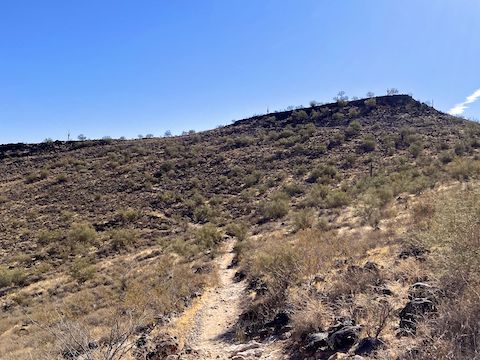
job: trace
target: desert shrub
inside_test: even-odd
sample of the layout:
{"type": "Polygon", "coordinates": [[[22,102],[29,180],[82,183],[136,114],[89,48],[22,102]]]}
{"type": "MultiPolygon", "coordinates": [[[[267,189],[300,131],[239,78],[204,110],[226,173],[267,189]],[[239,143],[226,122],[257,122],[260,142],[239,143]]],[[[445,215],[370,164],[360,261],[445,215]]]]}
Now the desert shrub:
{"type": "Polygon", "coordinates": [[[467,148],[464,142],[462,141],[458,141],[460,142],[456,142],[454,146],[454,151],[456,155],[460,156],[464,155],[467,149],[467,148]]]}
{"type": "Polygon", "coordinates": [[[261,177],[261,173],[258,171],[253,171],[252,173],[248,174],[245,178],[244,182],[246,187],[250,187],[256,184],[260,181],[261,177]]]}
{"type": "Polygon", "coordinates": [[[335,148],[336,147],[340,145],[345,141],[345,137],[343,133],[335,133],[329,141],[327,147],[329,149],[335,148]]]}
{"type": "Polygon", "coordinates": [[[247,238],[248,232],[248,227],[246,224],[242,223],[231,223],[226,226],[225,230],[226,234],[232,236],[236,237],[239,241],[243,241],[247,238]]]}
{"type": "Polygon", "coordinates": [[[136,232],[130,229],[118,229],[110,231],[109,235],[111,247],[115,251],[121,250],[126,248],[135,242],[137,236],[136,232]]]}
{"type": "Polygon", "coordinates": [[[340,121],[344,120],[345,116],[344,114],[340,112],[337,112],[332,115],[333,120],[335,120],[337,122],[342,122],[340,121]]]}
{"type": "Polygon", "coordinates": [[[450,163],[453,160],[454,156],[450,151],[443,151],[439,156],[439,161],[440,159],[441,163],[446,164],[450,163]]]}
{"type": "Polygon", "coordinates": [[[350,122],[349,126],[346,128],[345,132],[345,136],[348,138],[350,138],[360,133],[362,127],[359,121],[355,120],[355,121],[350,122]]]}
{"type": "Polygon", "coordinates": [[[372,135],[368,135],[363,138],[361,144],[360,142],[359,149],[360,151],[365,153],[374,151],[376,146],[376,142],[374,137],[372,135]]]}
{"type": "Polygon", "coordinates": [[[409,146],[408,150],[413,157],[416,158],[419,156],[422,151],[423,147],[419,142],[415,142],[409,146]]]}
{"type": "Polygon", "coordinates": [[[334,182],[339,179],[339,175],[338,171],[336,167],[332,165],[324,165],[322,164],[311,171],[310,175],[306,180],[311,183],[315,183],[328,184],[334,182]]]}
{"type": "Polygon", "coordinates": [[[263,220],[273,220],[283,218],[289,212],[290,206],[288,196],[284,193],[277,193],[269,200],[263,202],[260,207],[260,213],[263,220]]]}
{"type": "Polygon", "coordinates": [[[480,337],[480,325],[477,320],[480,315],[480,298],[478,292],[480,281],[478,269],[480,269],[480,254],[478,250],[478,235],[480,231],[480,192],[476,190],[452,191],[441,196],[434,203],[434,212],[429,218],[429,225],[421,228],[415,235],[425,247],[431,249],[432,262],[439,285],[444,294],[439,303],[437,316],[425,323],[426,332],[429,339],[439,339],[432,342],[425,342],[420,349],[420,356],[415,358],[427,359],[429,354],[435,354],[437,358],[446,359],[473,359],[480,351],[480,345],[477,341],[480,337]]]}
{"type": "Polygon", "coordinates": [[[303,203],[304,206],[309,207],[314,207],[321,208],[325,206],[325,202],[327,197],[330,192],[330,190],[328,186],[321,184],[317,184],[312,187],[312,188],[310,192],[306,198],[303,203]]]}
{"type": "Polygon", "coordinates": [[[213,220],[214,216],[214,211],[209,205],[205,204],[197,207],[193,210],[193,220],[196,222],[200,223],[204,223],[213,220]]]}
{"type": "Polygon", "coordinates": [[[312,209],[306,208],[307,209],[302,209],[295,213],[293,218],[293,222],[294,228],[297,231],[306,229],[312,227],[314,222],[314,213],[312,209]]]}
{"type": "Polygon", "coordinates": [[[364,102],[365,105],[369,107],[375,107],[376,105],[376,99],[372,97],[373,98],[366,99],[364,102]]]}
{"type": "Polygon", "coordinates": [[[290,196],[293,196],[300,195],[304,193],[304,188],[300,184],[292,182],[293,183],[288,183],[283,186],[282,191],[286,193],[290,196]]]}
{"type": "Polygon", "coordinates": [[[87,245],[92,244],[96,241],[97,234],[94,228],[89,224],[72,224],[71,228],[67,234],[67,242],[73,247],[80,245],[87,245]]]}
{"type": "Polygon", "coordinates": [[[301,121],[306,121],[308,118],[308,114],[303,110],[296,110],[292,112],[292,118],[296,121],[303,122],[301,121]]]}
{"type": "Polygon", "coordinates": [[[205,224],[195,232],[195,244],[199,246],[200,250],[204,251],[209,249],[209,251],[214,250],[217,245],[222,239],[222,235],[216,226],[212,224],[205,224]]]}
{"type": "Polygon", "coordinates": [[[91,264],[89,260],[85,258],[81,258],[74,261],[71,265],[69,271],[71,277],[81,284],[93,278],[95,274],[95,268],[91,264]]]}
{"type": "Polygon", "coordinates": [[[253,137],[245,135],[240,135],[242,136],[235,137],[233,140],[233,146],[237,148],[241,147],[245,147],[250,145],[254,143],[255,141],[255,139],[253,137]]]}
{"type": "Polygon", "coordinates": [[[57,175],[56,179],[56,183],[61,184],[65,183],[69,180],[68,179],[67,175],[62,173],[62,174],[57,175]]]}
{"type": "Polygon", "coordinates": [[[332,190],[327,196],[325,200],[325,206],[328,208],[336,208],[348,205],[349,204],[351,200],[349,195],[345,192],[340,190],[332,190]]]}
{"type": "Polygon", "coordinates": [[[38,243],[41,245],[46,245],[51,244],[57,242],[61,240],[63,236],[62,232],[58,230],[53,231],[49,231],[45,230],[46,231],[41,231],[38,236],[38,243]]]}
{"type": "Polygon", "coordinates": [[[141,218],[143,214],[141,210],[137,209],[129,208],[125,209],[122,209],[117,212],[117,215],[120,220],[125,223],[130,223],[135,221],[141,218]]]}
{"type": "Polygon", "coordinates": [[[351,107],[348,112],[348,116],[351,117],[357,117],[360,113],[359,109],[356,107],[351,107]]]}
{"type": "Polygon", "coordinates": [[[453,161],[447,165],[447,170],[450,175],[454,178],[461,181],[465,181],[470,179],[476,176],[480,173],[480,163],[474,160],[466,158],[458,158],[453,161]]]}
{"type": "Polygon", "coordinates": [[[48,171],[45,169],[41,169],[43,170],[28,173],[25,177],[25,182],[28,184],[36,182],[47,178],[48,176],[48,171]]]}
{"type": "Polygon", "coordinates": [[[27,278],[27,274],[25,270],[18,268],[9,269],[3,266],[0,266],[0,288],[9,286],[13,285],[20,286],[24,284],[27,278]]]}
{"type": "MultiPolygon", "coordinates": [[[[171,171],[173,171],[175,166],[173,162],[171,161],[164,161],[159,167],[159,169],[155,172],[154,176],[158,178],[159,177],[161,177],[167,174],[171,171]]],[[[166,155],[172,156],[175,154],[171,153],[169,154],[166,155]]],[[[168,147],[164,150],[167,152],[168,147]]]]}

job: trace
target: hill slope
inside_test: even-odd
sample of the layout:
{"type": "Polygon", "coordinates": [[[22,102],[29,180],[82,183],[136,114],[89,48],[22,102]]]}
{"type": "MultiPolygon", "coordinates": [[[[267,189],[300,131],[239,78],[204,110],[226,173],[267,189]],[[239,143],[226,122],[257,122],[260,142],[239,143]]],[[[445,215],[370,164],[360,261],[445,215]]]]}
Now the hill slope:
{"type": "MultiPolygon", "coordinates": [[[[217,280],[215,260],[225,239],[236,238],[237,261],[253,298],[251,303],[246,302],[235,331],[240,338],[264,337],[271,332],[266,325],[280,314],[294,314],[301,301],[289,299],[306,282],[325,271],[322,263],[358,256],[361,262],[367,251],[380,251],[377,262],[386,261],[381,251],[400,251],[398,239],[414,227],[407,219],[411,214],[402,205],[457,180],[475,179],[478,174],[479,125],[437,111],[407,96],[399,95],[332,104],[254,117],[211,131],[170,138],[123,141],[116,140],[0,146],[0,207],[1,221],[0,292],[3,312],[0,323],[0,358],[27,358],[29,351],[51,350],[54,343],[61,348],[52,350],[75,357],[75,351],[53,335],[71,331],[71,327],[59,329],[59,324],[72,322],[91,331],[89,339],[101,345],[113,324],[130,312],[143,327],[130,337],[143,336],[151,341],[167,330],[179,336],[181,344],[187,334],[175,321],[206,288],[214,286],[217,280]],[[278,243],[292,245],[304,242],[306,252],[316,250],[329,255],[314,256],[309,267],[275,268],[276,262],[296,264],[301,260],[286,255],[296,253],[290,248],[278,248],[278,243]],[[328,248],[327,237],[364,245],[351,247],[355,252],[328,248]],[[297,272],[301,277],[275,276],[276,272],[297,272]],[[276,254],[273,260],[253,254],[276,254]]],[[[300,353],[308,334],[330,326],[333,319],[324,319],[304,330],[293,329],[295,337],[287,341],[293,354],[300,353]]],[[[339,301],[345,301],[346,292],[327,300],[314,299],[330,309],[332,316],[340,314],[339,301]]],[[[392,307],[400,307],[405,300],[406,282],[392,301],[392,307]]],[[[337,274],[322,274],[332,284],[348,280],[329,279],[345,275],[340,265],[337,274]]],[[[330,291],[317,284],[316,288],[325,296],[330,291]]],[[[136,344],[134,348],[138,358],[143,358],[136,344]]],[[[344,262],[345,272],[354,263],[344,262]]],[[[363,297],[372,298],[373,294],[360,292],[363,297]]],[[[323,356],[332,355],[330,348],[323,356]]]]}

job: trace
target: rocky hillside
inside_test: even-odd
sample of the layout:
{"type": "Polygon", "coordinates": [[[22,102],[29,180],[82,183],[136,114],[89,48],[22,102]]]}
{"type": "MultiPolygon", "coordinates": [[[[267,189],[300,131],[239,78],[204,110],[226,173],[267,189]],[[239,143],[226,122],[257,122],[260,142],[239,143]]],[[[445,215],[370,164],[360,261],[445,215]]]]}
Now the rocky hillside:
{"type": "MultiPolygon", "coordinates": [[[[402,94],[337,103],[253,117],[211,131],[175,137],[134,140],[113,140],[0,145],[0,246],[0,359],[47,358],[128,358],[144,359],[163,358],[165,336],[176,336],[167,347],[179,358],[210,358],[189,343],[190,326],[182,327],[180,319],[195,315],[195,305],[207,290],[222,286],[223,271],[217,266],[225,244],[234,241],[238,281],[243,281],[245,297],[232,331],[232,342],[276,340],[283,356],[323,358],[356,352],[357,356],[385,358],[426,358],[431,350],[436,324],[429,318],[422,323],[425,332],[415,336],[420,315],[443,312],[444,301],[453,297],[437,267],[440,263],[429,249],[431,233],[443,215],[434,209],[438,201],[452,205],[455,198],[478,199],[475,191],[479,172],[480,128],[477,124],[447,115],[402,94]],[[106,350],[115,346],[124,349],[126,357],[105,356],[106,350]],[[453,199],[450,194],[461,181],[463,188],[453,199]]],[[[465,345],[456,350],[454,358],[471,358],[479,345],[465,345]]],[[[468,286],[456,294],[472,301],[468,286]]],[[[478,336],[478,326],[461,339],[478,336]]],[[[464,225],[474,233],[478,222],[464,225]]]]}

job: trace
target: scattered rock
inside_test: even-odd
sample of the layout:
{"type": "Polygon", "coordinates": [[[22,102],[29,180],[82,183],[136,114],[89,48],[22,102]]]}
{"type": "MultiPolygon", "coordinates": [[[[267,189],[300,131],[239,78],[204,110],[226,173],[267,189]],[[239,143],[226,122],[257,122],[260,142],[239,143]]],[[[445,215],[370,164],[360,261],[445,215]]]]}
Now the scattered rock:
{"type": "Polygon", "coordinates": [[[353,353],[357,355],[366,355],[371,353],[378,349],[383,347],[384,343],[380,340],[376,338],[370,337],[365,337],[358,342],[353,349],[353,353]]]}
{"type": "MultiPolygon", "coordinates": [[[[158,360],[162,360],[166,359],[169,355],[177,355],[181,350],[178,340],[176,337],[166,334],[161,334],[150,340],[146,336],[142,336],[137,340],[136,347],[134,351],[134,356],[138,359],[158,360]]],[[[171,357],[168,359],[175,359],[175,357],[171,357]]]]}
{"type": "Polygon", "coordinates": [[[418,245],[413,244],[409,244],[400,252],[399,257],[401,259],[406,259],[410,257],[413,257],[418,260],[424,260],[428,250],[418,245]]]}
{"type": "Polygon", "coordinates": [[[361,326],[347,326],[329,335],[327,342],[329,346],[332,350],[347,350],[351,348],[358,339],[361,330],[361,326]]]}
{"type": "Polygon", "coordinates": [[[434,302],[436,301],[436,297],[437,289],[436,289],[431,285],[427,283],[423,282],[417,282],[410,287],[408,295],[409,299],[422,298],[428,299],[434,302]]]}
{"type": "Polygon", "coordinates": [[[424,298],[416,298],[409,301],[401,311],[399,315],[400,319],[400,323],[399,325],[400,331],[398,335],[414,334],[416,330],[416,325],[419,318],[424,315],[428,313],[435,312],[436,308],[435,304],[431,300],[424,298]]]}
{"type": "Polygon", "coordinates": [[[244,271],[240,270],[240,271],[235,272],[234,279],[237,282],[239,282],[245,279],[246,277],[246,275],[244,271]]]}
{"type": "Polygon", "coordinates": [[[328,345],[327,340],[329,335],[328,332],[321,332],[317,333],[313,333],[308,335],[307,338],[307,344],[305,348],[306,351],[310,352],[314,352],[318,349],[323,349],[327,347],[328,345]]]}

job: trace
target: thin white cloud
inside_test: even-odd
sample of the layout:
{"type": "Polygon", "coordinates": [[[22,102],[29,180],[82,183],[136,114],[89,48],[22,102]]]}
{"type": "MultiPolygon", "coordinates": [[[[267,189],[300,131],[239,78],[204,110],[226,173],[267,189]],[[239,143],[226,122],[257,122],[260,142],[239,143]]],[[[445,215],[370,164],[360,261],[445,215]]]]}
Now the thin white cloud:
{"type": "Polygon", "coordinates": [[[479,99],[480,97],[480,89],[478,89],[470,95],[466,97],[466,99],[464,102],[457,104],[452,108],[449,110],[449,114],[454,115],[460,115],[467,109],[469,104],[473,103],[479,99]]]}

